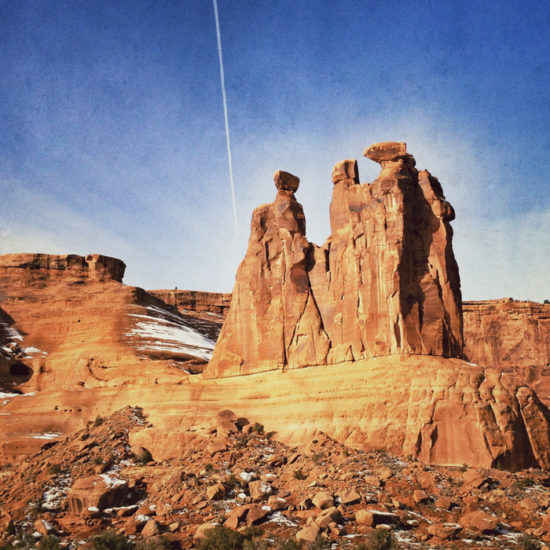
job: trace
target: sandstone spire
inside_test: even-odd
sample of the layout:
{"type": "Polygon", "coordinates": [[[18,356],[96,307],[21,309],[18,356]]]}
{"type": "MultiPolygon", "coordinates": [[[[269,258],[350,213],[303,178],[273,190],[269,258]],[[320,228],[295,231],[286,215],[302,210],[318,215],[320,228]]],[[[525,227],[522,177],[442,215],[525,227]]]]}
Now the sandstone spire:
{"type": "Polygon", "coordinates": [[[206,376],[226,376],[296,366],[322,364],[326,359],[329,343],[321,325],[319,314],[311,294],[307,272],[308,259],[311,247],[305,236],[305,219],[301,205],[297,201],[294,194],[299,185],[299,178],[283,171],[275,171],[274,181],[278,191],[274,202],[256,208],[252,217],[251,234],[246,255],[237,272],[231,307],[207,371],[206,376]]]}
{"type": "Polygon", "coordinates": [[[414,353],[453,357],[462,356],[462,318],[458,269],[452,250],[452,230],[449,224],[455,213],[445,198],[438,180],[425,171],[417,172],[414,158],[406,152],[406,143],[376,143],[365,150],[365,156],[381,164],[383,170],[372,184],[359,184],[357,161],[348,159],[335,164],[332,174],[334,186],[330,212],[332,235],[321,248],[311,244],[305,238],[305,219],[301,206],[294,197],[300,179],[279,170],[273,175],[278,191],[275,202],[258,207],[253,214],[251,235],[246,256],[238,271],[231,308],[205,376],[223,376],[275,369],[358,360],[379,355],[414,353]]]}

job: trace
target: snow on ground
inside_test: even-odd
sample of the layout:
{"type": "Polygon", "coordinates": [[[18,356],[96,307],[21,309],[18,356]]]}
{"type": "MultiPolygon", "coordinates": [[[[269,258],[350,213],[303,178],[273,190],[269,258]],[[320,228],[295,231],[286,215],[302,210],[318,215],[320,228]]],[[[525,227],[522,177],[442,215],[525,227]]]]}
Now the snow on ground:
{"type": "Polygon", "coordinates": [[[32,434],[28,437],[35,439],[53,440],[58,438],[62,435],[61,433],[47,432],[46,433],[38,434],[32,434]]]}
{"type": "Polygon", "coordinates": [[[12,393],[0,392],[0,399],[8,399],[19,396],[21,394],[16,393],[12,393]]]}
{"type": "Polygon", "coordinates": [[[15,329],[6,324],[7,323],[0,322],[0,325],[7,334],[8,338],[12,340],[18,340],[22,341],[23,340],[23,336],[15,329]]]}
{"type": "Polygon", "coordinates": [[[185,354],[205,360],[209,360],[216,343],[188,325],[176,314],[154,306],[150,306],[146,308],[153,315],[146,315],[131,313],[131,317],[139,319],[131,330],[125,335],[133,341],[139,351],[163,351],[181,354],[185,354]]]}
{"type": "Polygon", "coordinates": [[[100,476],[104,481],[106,486],[110,488],[112,488],[121,485],[125,485],[126,481],[120,479],[112,478],[110,475],[106,474],[100,474],[100,476]]]}

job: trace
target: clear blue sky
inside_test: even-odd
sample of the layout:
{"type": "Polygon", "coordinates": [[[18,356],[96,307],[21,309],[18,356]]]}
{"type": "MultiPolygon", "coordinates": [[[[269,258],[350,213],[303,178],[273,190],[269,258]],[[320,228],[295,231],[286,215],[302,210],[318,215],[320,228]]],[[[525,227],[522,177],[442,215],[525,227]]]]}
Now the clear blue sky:
{"type": "Polygon", "coordinates": [[[332,165],[343,158],[358,158],[362,181],[373,181],[378,166],[361,156],[363,148],[376,141],[405,140],[418,165],[437,175],[456,210],[455,251],[461,270],[463,297],[473,299],[504,297],[550,299],[550,3],[546,1],[354,1],[218,0],[240,231],[234,236],[213,6],[209,0],[151,1],[50,1],[0,0],[0,252],[102,253],[122,258],[128,264],[125,282],[147,288],[172,287],[226,291],[232,288],[235,271],[246,250],[252,208],[274,198],[272,171],[284,168],[302,179],[297,196],[305,208],[309,239],[321,245],[329,234],[328,210],[332,188],[330,176],[332,165]]]}

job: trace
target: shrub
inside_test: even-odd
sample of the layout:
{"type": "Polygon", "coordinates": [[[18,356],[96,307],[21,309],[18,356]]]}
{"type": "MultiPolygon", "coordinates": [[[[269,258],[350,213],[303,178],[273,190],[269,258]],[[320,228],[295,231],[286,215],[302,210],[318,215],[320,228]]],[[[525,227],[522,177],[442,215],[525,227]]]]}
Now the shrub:
{"type": "Polygon", "coordinates": [[[252,525],[245,530],[243,534],[244,534],[245,538],[249,539],[258,538],[262,536],[264,532],[263,531],[259,526],[252,525]]]}
{"type": "Polygon", "coordinates": [[[365,547],[364,545],[364,550],[396,550],[398,547],[397,542],[394,536],[391,531],[384,529],[378,528],[370,532],[367,536],[367,543],[365,547]]]}
{"type": "Polygon", "coordinates": [[[10,519],[7,525],[5,533],[9,536],[11,535],[15,535],[16,534],[16,530],[14,521],[10,519]]]}
{"type": "Polygon", "coordinates": [[[303,480],[307,479],[307,475],[304,474],[301,468],[297,470],[296,469],[293,473],[294,478],[298,480],[303,480]]]}
{"type": "Polygon", "coordinates": [[[142,447],[136,456],[136,463],[138,464],[145,465],[149,462],[153,460],[153,458],[149,450],[145,448],[142,447]]]}
{"type": "Polygon", "coordinates": [[[239,436],[237,436],[235,444],[235,448],[239,449],[241,448],[245,448],[247,445],[249,440],[249,436],[243,434],[239,436]]]}
{"type": "Polygon", "coordinates": [[[131,541],[127,541],[125,537],[112,531],[106,531],[94,536],[91,540],[91,548],[94,550],[134,550],[135,546],[131,541]]]}
{"type": "Polygon", "coordinates": [[[276,550],[301,550],[303,547],[303,543],[293,539],[284,539],[277,542],[276,550]]]}
{"type": "Polygon", "coordinates": [[[260,435],[264,433],[264,426],[261,424],[257,422],[255,422],[252,427],[252,429],[255,433],[260,434],[260,435]]]}
{"type": "Polygon", "coordinates": [[[61,473],[61,468],[60,464],[56,463],[54,464],[52,464],[49,468],[49,473],[53,475],[56,475],[61,473]]]}
{"type": "Polygon", "coordinates": [[[154,540],[142,541],[138,542],[135,550],[177,550],[181,548],[179,542],[175,540],[173,541],[169,540],[167,537],[163,536],[154,540]]]}
{"type": "Polygon", "coordinates": [[[219,525],[214,528],[207,531],[204,538],[199,543],[196,550],[243,550],[243,546],[246,539],[244,535],[225,527],[219,525]]]}
{"type": "Polygon", "coordinates": [[[229,490],[241,488],[242,487],[242,483],[240,479],[238,478],[233,474],[232,474],[226,479],[225,479],[223,483],[229,490]]]}
{"type": "Polygon", "coordinates": [[[213,469],[213,465],[210,463],[209,463],[205,465],[205,471],[207,472],[211,472],[213,469]]]}
{"type": "Polygon", "coordinates": [[[39,550],[60,550],[60,546],[57,537],[53,536],[48,536],[41,538],[38,546],[39,550]]]}
{"type": "Polygon", "coordinates": [[[95,456],[93,460],[93,464],[97,466],[105,464],[104,463],[104,461],[102,457],[98,455],[96,456],[95,456]]]}
{"type": "Polygon", "coordinates": [[[94,421],[94,426],[97,427],[102,425],[104,421],[104,418],[100,416],[96,416],[95,420],[94,421]]]}
{"type": "Polygon", "coordinates": [[[522,549],[525,550],[538,550],[540,549],[540,545],[537,540],[532,537],[528,535],[524,534],[519,540],[522,549]]]}
{"type": "Polygon", "coordinates": [[[262,536],[263,532],[259,527],[253,526],[246,529],[243,533],[237,532],[225,527],[219,525],[214,528],[206,532],[204,537],[197,546],[197,550],[262,550],[268,547],[263,541],[257,542],[252,539],[262,536]]]}
{"type": "Polygon", "coordinates": [[[324,455],[322,452],[317,452],[313,454],[312,457],[313,462],[317,465],[321,465],[323,463],[324,455]]]}

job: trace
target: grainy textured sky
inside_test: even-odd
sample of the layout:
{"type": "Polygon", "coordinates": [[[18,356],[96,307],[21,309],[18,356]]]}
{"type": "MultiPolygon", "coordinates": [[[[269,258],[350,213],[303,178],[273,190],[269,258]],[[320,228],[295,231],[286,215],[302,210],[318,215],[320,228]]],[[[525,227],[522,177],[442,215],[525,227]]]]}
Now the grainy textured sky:
{"type": "Polygon", "coordinates": [[[240,229],[236,237],[233,224],[213,5],[208,0],[150,1],[57,1],[0,0],[0,252],[102,253],[124,259],[127,264],[126,282],[148,288],[172,287],[227,291],[232,288],[235,271],[246,250],[252,208],[274,198],[272,171],[284,168],[302,179],[297,196],[305,208],[309,239],[321,245],[329,233],[328,210],[332,188],[330,176],[332,165],[343,158],[358,158],[362,182],[376,178],[377,165],[361,157],[364,146],[383,140],[406,141],[419,166],[438,176],[455,211],[455,250],[461,271],[463,297],[473,299],[504,297],[550,299],[550,171],[548,164],[550,145],[550,3],[543,1],[501,2],[457,1],[218,1],[240,229]]]}

